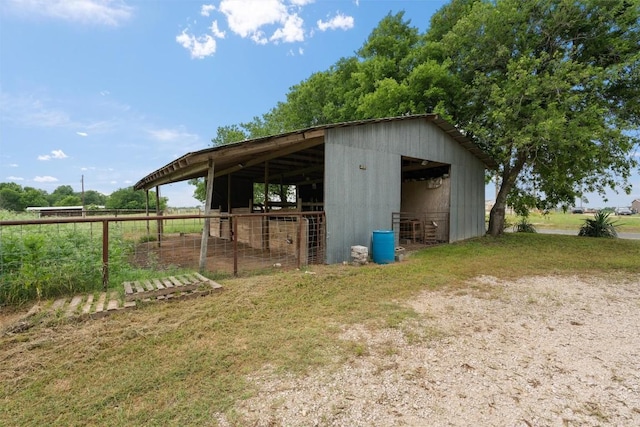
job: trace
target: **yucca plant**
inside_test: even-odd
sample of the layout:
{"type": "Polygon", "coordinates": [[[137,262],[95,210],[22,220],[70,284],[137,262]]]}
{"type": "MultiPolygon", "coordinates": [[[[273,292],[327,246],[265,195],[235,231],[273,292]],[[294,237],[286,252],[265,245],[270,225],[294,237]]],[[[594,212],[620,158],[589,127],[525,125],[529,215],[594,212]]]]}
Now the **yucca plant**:
{"type": "Polygon", "coordinates": [[[611,213],[601,211],[594,215],[593,219],[589,218],[586,219],[579,232],[579,236],[613,238],[617,238],[616,225],[617,221],[612,221],[609,217],[611,213]]]}
{"type": "Polygon", "coordinates": [[[523,215],[519,221],[513,227],[515,232],[524,233],[536,233],[537,231],[534,226],[528,219],[528,215],[523,215]]]}

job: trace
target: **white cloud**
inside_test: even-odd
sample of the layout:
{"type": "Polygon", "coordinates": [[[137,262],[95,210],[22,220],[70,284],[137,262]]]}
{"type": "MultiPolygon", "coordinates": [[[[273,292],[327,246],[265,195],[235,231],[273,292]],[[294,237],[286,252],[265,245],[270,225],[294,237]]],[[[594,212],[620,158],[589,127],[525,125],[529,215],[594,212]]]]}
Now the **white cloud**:
{"type": "Polygon", "coordinates": [[[225,37],[225,32],[220,30],[219,31],[218,22],[214,20],[211,25],[210,30],[214,37],[222,39],[226,38],[225,37]]]}
{"type": "Polygon", "coordinates": [[[216,10],[215,5],[210,4],[206,4],[201,6],[201,10],[200,14],[203,16],[207,17],[210,16],[210,12],[216,10]]]}
{"type": "Polygon", "coordinates": [[[353,17],[344,15],[340,13],[327,21],[318,20],[317,23],[318,27],[321,31],[343,29],[341,30],[346,30],[350,29],[354,27],[354,21],[353,17]]]}
{"type": "Polygon", "coordinates": [[[227,17],[229,28],[235,33],[244,38],[255,36],[262,26],[283,22],[288,14],[287,9],[281,0],[222,0],[218,9],[227,17]]]}
{"type": "Polygon", "coordinates": [[[50,176],[36,176],[34,179],[35,182],[43,183],[52,182],[57,182],[58,180],[57,178],[50,176]]]}
{"type": "Polygon", "coordinates": [[[29,95],[24,95],[14,96],[8,93],[0,92],[0,121],[4,121],[27,127],[84,127],[80,123],[76,123],[72,120],[67,112],[47,105],[47,102],[29,95]]]}
{"type": "Polygon", "coordinates": [[[9,0],[13,9],[24,14],[48,17],[58,19],[86,24],[97,25],[117,26],[131,18],[133,14],[133,8],[129,6],[122,0],[9,0]]]}
{"type": "Polygon", "coordinates": [[[304,41],[304,31],[303,27],[304,21],[296,14],[292,14],[287,17],[283,27],[276,30],[269,40],[274,41],[280,41],[292,43],[293,42],[299,42],[304,41]]]}
{"type": "Polygon", "coordinates": [[[10,164],[7,166],[12,167],[18,167],[19,165],[15,163],[11,163],[13,164],[10,164]]]}
{"type": "MultiPolygon", "coordinates": [[[[287,53],[287,56],[296,56],[296,52],[294,49],[290,49],[287,53]]],[[[299,49],[298,47],[297,54],[299,55],[303,55],[304,53],[304,49],[300,47],[299,49]]]]}
{"type": "Polygon", "coordinates": [[[228,25],[231,31],[243,38],[248,38],[259,44],[265,44],[269,41],[290,43],[304,41],[305,37],[303,19],[295,12],[303,6],[312,2],[308,0],[290,0],[288,4],[283,0],[222,0],[219,7],[220,12],[226,16],[228,25]],[[270,37],[265,36],[266,27],[275,25],[276,28],[270,37]]]}
{"type": "Polygon", "coordinates": [[[192,58],[202,59],[215,53],[216,49],[216,42],[214,38],[208,34],[198,37],[187,33],[187,30],[183,30],[183,32],[176,37],[176,41],[186,49],[189,51],[192,58]]]}
{"type": "Polygon", "coordinates": [[[257,31],[250,37],[252,41],[253,41],[257,44],[261,45],[265,45],[269,42],[265,35],[263,31],[257,31]]]}
{"type": "Polygon", "coordinates": [[[88,133],[84,132],[76,132],[76,134],[82,137],[87,137],[88,135],[88,133]]]}
{"type": "Polygon", "coordinates": [[[187,140],[192,141],[199,138],[197,135],[189,133],[181,129],[157,129],[155,130],[148,130],[148,133],[155,139],[162,142],[168,142],[183,141],[187,140]]]}
{"type": "Polygon", "coordinates": [[[61,150],[54,150],[50,153],[52,154],[40,155],[38,156],[38,160],[45,161],[47,161],[53,159],[63,159],[69,157],[61,150]]]}
{"type": "Polygon", "coordinates": [[[9,181],[24,181],[24,178],[20,177],[13,176],[9,176],[5,178],[9,181]]]}
{"type": "MultiPolygon", "coordinates": [[[[221,0],[217,6],[210,4],[202,4],[200,8],[200,15],[207,17],[215,15],[223,16],[223,20],[213,20],[206,34],[198,36],[189,27],[196,24],[195,20],[176,37],[176,41],[190,52],[192,58],[203,58],[214,54],[217,49],[217,39],[225,39],[228,31],[242,38],[251,39],[255,44],[265,45],[269,43],[295,43],[304,42],[307,36],[313,34],[314,29],[305,29],[305,23],[301,15],[302,9],[316,0],[221,0]]],[[[323,31],[340,29],[345,30],[353,28],[354,24],[353,17],[339,13],[327,21],[318,20],[316,25],[323,31]]],[[[288,54],[294,54],[295,49],[291,49],[288,54]]],[[[302,55],[304,51],[300,49],[297,54],[302,55]]]]}

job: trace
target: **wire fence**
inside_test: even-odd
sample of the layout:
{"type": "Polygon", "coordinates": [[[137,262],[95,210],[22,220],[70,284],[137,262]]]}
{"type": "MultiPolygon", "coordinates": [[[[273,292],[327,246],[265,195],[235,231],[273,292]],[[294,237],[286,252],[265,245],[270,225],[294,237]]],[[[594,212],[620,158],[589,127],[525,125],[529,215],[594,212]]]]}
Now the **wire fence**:
{"type": "Polygon", "coordinates": [[[248,274],[266,269],[303,267],[309,264],[325,263],[325,218],[323,212],[279,212],[266,214],[242,214],[131,216],[106,217],[21,219],[0,221],[0,305],[41,297],[48,297],[118,286],[124,281],[137,279],[146,275],[157,275],[176,270],[203,270],[212,274],[248,274]],[[203,247],[203,228],[208,221],[210,228],[203,247]]]}

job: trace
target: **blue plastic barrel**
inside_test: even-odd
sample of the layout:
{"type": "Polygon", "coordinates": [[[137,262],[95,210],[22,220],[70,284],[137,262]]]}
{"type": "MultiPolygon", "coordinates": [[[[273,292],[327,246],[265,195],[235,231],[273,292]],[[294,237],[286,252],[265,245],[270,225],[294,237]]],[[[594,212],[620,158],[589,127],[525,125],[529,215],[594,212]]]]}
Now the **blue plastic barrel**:
{"type": "Polygon", "coordinates": [[[374,262],[378,264],[384,264],[393,263],[395,260],[395,242],[393,230],[373,230],[372,249],[372,257],[374,262]]]}

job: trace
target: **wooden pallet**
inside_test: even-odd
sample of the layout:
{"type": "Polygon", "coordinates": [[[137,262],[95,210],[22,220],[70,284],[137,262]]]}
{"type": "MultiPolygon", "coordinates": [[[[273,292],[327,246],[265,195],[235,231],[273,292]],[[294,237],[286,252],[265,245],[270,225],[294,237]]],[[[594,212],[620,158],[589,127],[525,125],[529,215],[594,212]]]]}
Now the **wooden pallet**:
{"type": "Polygon", "coordinates": [[[49,316],[70,318],[75,317],[84,318],[82,317],[98,318],[127,309],[136,308],[138,303],[154,301],[187,299],[206,295],[223,289],[221,285],[197,273],[159,279],[129,282],[123,283],[124,291],[124,299],[120,292],[115,292],[83,295],[77,295],[71,298],[59,298],[49,305],[44,306],[37,304],[26,314],[25,319],[29,318],[40,312],[46,312],[45,317],[49,316]]]}
{"type": "MultiPolygon", "coordinates": [[[[84,317],[99,318],[127,308],[135,308],[136,302],[122,302],[120,296],[119,292],[112,292],[108,294],[105,292],[101,292],[96,299],[93,294],[83,295],[77,295],[71,298],[61,298],[54,301],[50,307],[43,309],[49,311],[54,317],[84,317]]],[[[33,314],[39,311],[35,307],[29,312],[33,314]]],[[[30,317],[28,312],[27,317],[30,317]]]]}
{"type": "Polygon", "coordinates": [[[171,276],[167,278],[129,282],[123,284],[125,293],[124,300],[128,302],[137,300],[144,301],[168,299],[172,298],[177,299],[190,298],[210,293],[222,289],[221,285],[197,273],[178,276],[171,276]]]}

